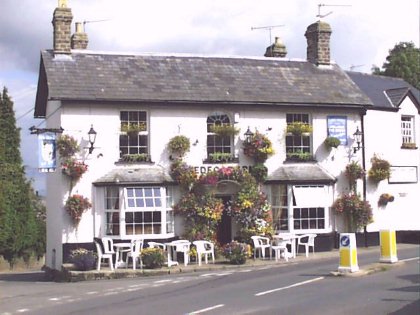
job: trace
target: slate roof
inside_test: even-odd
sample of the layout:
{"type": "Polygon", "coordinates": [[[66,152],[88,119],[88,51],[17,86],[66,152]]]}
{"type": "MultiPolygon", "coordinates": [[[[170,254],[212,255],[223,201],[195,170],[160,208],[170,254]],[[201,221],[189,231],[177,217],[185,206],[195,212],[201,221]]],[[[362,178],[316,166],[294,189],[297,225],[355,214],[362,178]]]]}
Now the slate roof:
{"type": "Polygon", "coordinates": [[[292,183],[301,184],[306,184],[304,183],[312,184],[317,183],[330,184],[336,182],[336,178],[325,170],[322,167],[315,163],[312,164],[308,163],[297,163],[295,164],[284,164],[268,176],[266,182],[272,182],[285,183],[294,184],[292,183]]]}
{"type": "Polygon", "coordinates": [[[371,100],[374,106],[374,107],[388,109],[397,108],[406,96],[411,93],[417,102],[418,107],[420,103],[420,91],[402,79],[384,76],[374,75],[356,72],[347,72],[348,75],[371,100]]]}
{"type": "Polygon", "coordinates": [[[357,107],[371,105],[371,101],[336,64],[329,67],[318,67],[306,61],[292,61],[278,58],[220,57],[177,55],[155,55],[109,54],[86,51],[73,51],[69,57],[59,56],[55,57],[52,51],[41,51],[41,63],[34,117],[45,117],[47,100],[101,101],[146,102],[150,104],[157,102],[174,103],[219,103],[224,104],[337,106],[357,107]]]}
{"type": "Polygon", "coordinates": [[[170,183],[174,182],[170,175],[161,167],[137,167],[133,168],[117,168],[112,170],[92,183],[97,186],[113,184],[115,185],[138,184],[146,185],[148,184],[153,185],[155,184],[170,183]]]}

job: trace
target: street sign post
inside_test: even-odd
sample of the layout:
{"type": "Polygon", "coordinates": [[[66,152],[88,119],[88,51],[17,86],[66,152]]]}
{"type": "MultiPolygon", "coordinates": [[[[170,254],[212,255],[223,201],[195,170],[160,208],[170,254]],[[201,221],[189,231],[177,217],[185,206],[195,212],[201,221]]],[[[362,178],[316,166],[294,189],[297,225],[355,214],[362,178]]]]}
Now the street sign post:
{"type": "Polygon", "coordinates": [[[359,271],[358,263],[357,258],[357,250],[355,234],[353,233],[340,233],[340,247],[339,251],[340,255],[340,262],[338,270],[340,272],[355,272],[359,271]]]}
{"type": "Polygon", "coordinates": [[[380,250],[381,254],[380,258],[380,262],[393,263],[398,262],[397,251],[395,230],[380,230],[380,250]]]}

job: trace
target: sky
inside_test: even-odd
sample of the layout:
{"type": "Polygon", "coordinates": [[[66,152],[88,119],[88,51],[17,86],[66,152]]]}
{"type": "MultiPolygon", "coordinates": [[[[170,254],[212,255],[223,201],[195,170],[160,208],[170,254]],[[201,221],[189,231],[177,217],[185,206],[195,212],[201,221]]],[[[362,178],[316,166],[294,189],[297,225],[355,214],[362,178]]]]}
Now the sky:
{"type": "MultiPolygon", "coordinates": [[[[331,57],[342,69],[370,73],[373,65],[382,66],[389,52],[397,43],[407,41],[419,46],[420,0],[331,0],[326,2],[318,0],[119,0],[68,0],[68,7],[72,8],[73,18],[72,33],[76,22],[85,22],[85,30],[89,38],[88,49],[98,51],[150,53],[182,53],[206,55],[245,56],[262,56],[275,37],[280,37],[286,46],[288,58],[306,59],[306,40],[304,36],[307,26],[319,20],[318,14],[323,15],[322,20],[330,24],[333,32],[331,38],[331,57]]],[[[52,48],[53,40],[52,16],[59,0],[0,0],[0,88],[6,86],[13,100],[18,125],[21,129],[21,152],[28,178],[34,179],[34,187],[41,195],[45,195],[45,175],[37,172],[37,138],[28,131],[29,126],[44,127],[44,120],[32,119],[38,78],[40,51],[52,48]]]]}

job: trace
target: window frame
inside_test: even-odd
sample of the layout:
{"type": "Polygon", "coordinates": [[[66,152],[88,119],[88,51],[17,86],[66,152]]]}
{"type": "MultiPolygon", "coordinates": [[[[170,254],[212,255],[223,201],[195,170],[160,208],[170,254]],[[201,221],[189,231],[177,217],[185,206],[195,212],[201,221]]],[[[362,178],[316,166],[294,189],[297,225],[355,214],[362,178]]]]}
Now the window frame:
{"type": "Polygon", "coordinates": [[[273,220],[275,231],[278,233],[295,233],[299,234],[314,233],[328,233],[332,231],[330,208],[332,201],[332,186],[321,184],[274,184],[271,185],[270,198],[272,209],[273,220]],[[323,198],[323,204],[319,203],[314,203],[314,205],[301,207],[296,205],[293,189],[295,187],[322,187],[326,192],[323,198]],[[283,190],[285,190],[287,195],[282,195],[288,203],[285,205],[278,205],[276,201],[275,190],[279,190],[281,185],[283,190]],[[315,211],[310,209],[315,209],[316,212],[323,212],[323,218],[319,217],[314,218],[311,220],[317,220],[316,228],[311,228],[309,215],[311,210],[313,212],[315,211]],[[276,227],[276,216],[275,211],[279,211],[280,209],[286,213],[282,214],[276,227]],[[308,215],[308,218],[300,216],[295,218],[296,211],[300,211],[301,214],[307,211],[308,215]],[[308,221],[308,228],[296,228],[298,222],[301,227],[303,221],[308,221]],[[319,228],[320,224],[317,223],[323,220],[324,224],[322,228],[319,228]],[[286,226],[286,218],[287,220],[287,229],[286,226]]]}
{"type": "Polygon", "coordinates": [[[204,162],[211,163],[218,163],[235,162],[237,159],[234,152],[234,135],[224,136],[220,136],[211,131],[211,126],[216,125],[232,125],[232,121],[231,117],[227,114],[222,112],[215,112],[207,116],[206,121],[206,152],[207,156],[204,162]],[[231,156],[228,158],[224,158],[219,161],[212,158],[212,154],[216,154],[218,153],[224,154],[228,154],[231,156]]]}
{"type": "Polygon", "coordinates": [[[416,144],[415,133],[415,119],[414,115],[401,115],[401,135],[402,147],[404,147],[408,145],[409,144],[416,144]],[[404,120],[404,119],[408,119],[409,120],[404,120]]]}
{"type": "MultiPolygon", "coordinates": [[[[302,134],[300,135],[296,135],[286,134],[285,144],[286,156],[286,160],[301,161],[305,161],[305,159],[294,158],[294,157],[288,155],[295,153],[308,153],[313,156],[312,139],[311,135],[306,135],[302,134]]],[[[294,122],[302,122],[307,124],[312,125],[311,119],[311,115],[308,113],[286,113],[286,123],[287,125],[294,122]]],[[[313,157],[309,159],[310,161],[313,157]]]]}
{"type": "Polygon", "coordinates": [[[143,161],[147,162],[150,161],[150,125],[149,112],[146,110],[120,110],[120,129],[125,125],[134,123],[135,124],[144,124],[146,129],[146,130],[140,132],[136,135],[132,135],[122,132],[119,137],[119,155],[120,161],[128,161],[124,159],[124,155],[132,155],[141,154],[145,155],[143,161]],[[127,114],[127,117],[122,117],[127,114]]]}
{"type": "Polygon", "coordinates": [[[103,201],[104,216],[102,222],[102,226],[105,227],[105,235],[117,239],[134,239],[140,237],[147,239],[161,239],[174,237],[174,225],[173,196],[173,189],[169,187],[157,185],[152,186],[144,185],[128,185],[126,186],[105,186],[103,192],[104,196],[103,201]],[[135,202],[141,199],[149,198],[144,191],[151,189],[152,191],[159,190],[160,196],[153,195],[154,200],[159,200],[159,205],[153,202],[153,206],[131,206],[133,201],[135,202]],[[108,209],[109,199],[107,190],[118,191],[118,209],[108,209]],[[146,198],[137,198],[128,192],[132,190],[141,190],[146,198]],[[117,213],[119,216],[119,222],[108,222],[109,218],[115,218],[109,216],[110,212],[112,214],[117,213]],[[108,232],[113,224],[119,227],[119,234],[108,232]],[[146,214],[152,216],[152,222],[144,221],[146,214]],[[153,221],[159,216],[160,221],[153,221]],[[129,223],[131,215],[134,220],[129,223]],[[145,228],[151,224],[152,229],[145,228]],[[149,230],[154,233],[144,233],[149,230]],[[141,230],[141,233],[134,233],[141,230]],[[136,230],[136,226],[141,228],[136,230]],[[133,224],[130,230],[130,224],[133,224]]]}

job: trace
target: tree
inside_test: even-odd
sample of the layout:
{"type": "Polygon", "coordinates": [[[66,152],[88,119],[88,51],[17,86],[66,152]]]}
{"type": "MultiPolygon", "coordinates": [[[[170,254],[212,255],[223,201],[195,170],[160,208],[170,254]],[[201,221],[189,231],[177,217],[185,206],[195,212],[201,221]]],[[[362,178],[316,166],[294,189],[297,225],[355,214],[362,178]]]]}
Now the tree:
{"type": "Polygon", "coordinates": [[[37,211],[42,211],[39,204],[35,202],[34,194],[30,182],[26,179],[20,151],[20,129],[16,127],[16,123],[15,114],[13,108],[13,103],[9,95],[5,87],[0,95],[0,253],[9,263],[12,268],[17,258],[21,257],[27,262],[34,252],[39,256],[41,251],[45,251],[45,230],[42,216],[37,216],[37,211]]]}
{"type": "Polygon", "coordinates": [[[420,89],[420,49],[415,47],[414,43],[410,42],[401,42],[395,45],[393,49],[390,50],[385,62],[382,66],[383,70],[379,69],[377,66],[373,66],[372,71],[373,74],[402,78],[403,79],[418,89],[420,89]]]}

